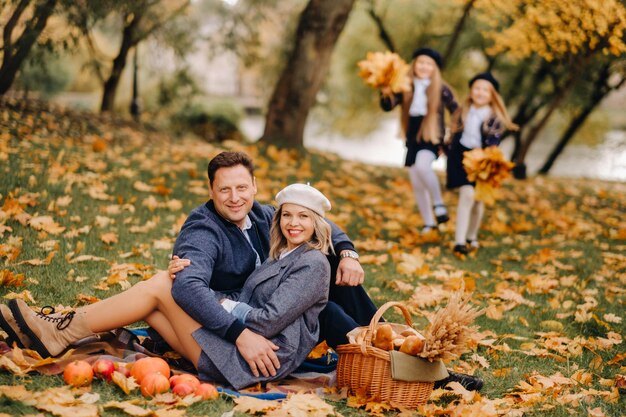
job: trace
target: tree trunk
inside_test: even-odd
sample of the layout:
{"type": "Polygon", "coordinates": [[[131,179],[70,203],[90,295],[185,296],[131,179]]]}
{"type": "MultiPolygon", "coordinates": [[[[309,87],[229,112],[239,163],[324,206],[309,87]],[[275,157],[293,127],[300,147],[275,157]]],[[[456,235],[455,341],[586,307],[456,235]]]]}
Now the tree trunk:
{"type": "MultiPolygon", "coordinates": [[[[102,100],[100,112],[112,112],[115,100],[117,90],[122,73],[125,67],[130,49],[136,45],[137,41],[136,36],[136,31],[142,16],[139,12],[134,12],[132,19],[128,24],[124,26],[123,34],[120,49],[117,56],[113,61],[111,72],[108,78],[104,83],[102,100]]],[[[125,15],[124,21],[127,21],[125,15]]]]}
{"type": "Polygon", "coordinates": [[[442,67],[446,67],[445,66],[451,56],[453,51],[464,28],[465,23],[469,17],[470,12],[473,7],[476,0],[468,0],[464,7],[462,16],[457,22],[454,29],[453,33],[448,44],[445,52],[443,56],[443,62],[442,67]]]}
{"type": "Polygon", "coordinates": [[[626,80],[626,78],[622,78],[621,82],[613,86],[609,86],[607,82],[610,76],[610,62],[603,67],[598,75],[594,84],[592,96],[589,101],[579,113],[571,120],[569,125],[559,140],[557,144],[538,172],[539,174],[544,175],[548,174],[554,163],[558,157],[573,137],[589,116],[606,96],[612,91],[621,87],[626,80]]]}
{"type": "Polygon", "coordinates": [[[315,101],[316,95],[329,68],[331,55],[337,40],[344,27],[355,0],[310,0],[299,19],[294,48],[275,88],[269,104],[264,133],[261,140],[289,147],[302,147],[304,127],[309,112],[315,101]]]}
{"type": "Polygon", "coordinates": [[[544,115],[535,126],[534,125],[524,139],[517,157],[514,162],[519,165],[525,165],[525,158],[530,147],[546,124],[554,112],[558,107],[572,86],[576,78],[576,74],[572,73],[564,83],[557,91],[544,115]]]}
{"type": "Polygon", "coordinates": [[[502,87],[501,95],[504,99],[506,103],[512,103],[520,94],[524,90],[519,86],[522,86],[526,76],[527,75],[532,64],[532,60],[530,57],[526,59],[518,67],[517,71],[510,82],[507,82],[506,86],[502,87]]]}
{"type": "Polygon", "coordinates": [[[3,30],[3,59],[0,68],[0,94],[5,94],[11,86],[21,66],[30,53],[31,49],[44,29],[57,4],[57,0],[50,0],[38,2],[34,7],[33,16],[26,24],[24,29],[14,45],[12,39],[13,32],[22,14],[25,10],[30,2],[30,0],[22,0],[16,7],[13,13],[7,22],[3,30]]]}
{"type": "Polygon", "coordinates": [[[583,124],[599,102],[599,100],[594,104],[590,103],[576,116],[572,119],[568,127],[559,140],[557,144],[538,172],[539,174],[544,175],[548,174],[549,171],[558,157],[574,135],[583,124]]]}
{"type": "Polygon", "coordinates": [[[536,97],[540,85],[545,78],[549,73],[549,67],[546,62],[543,62],[533,77],[529,90],[527,90],[523,100],[518,107],[516,114],[513,118],[513,122],[519,126],[519,130],[514,135],[515,141],[513,150],[511,156],[512,161],[516,160],[520,152],[522,143],[521,138],[525,125],[533,118],[538,110],[542,106],[535,106],[532,110],[528,110],[532,102],[536,97]]]}
{"type": "Polygon", "coordinates": [[[396,51],[395,45],[380,16],[376,13],[373,0],[369,2],[368,13],[374,22],[377,28],[379,33],[379,37],[384,44],[391,53],[396,51]]]}

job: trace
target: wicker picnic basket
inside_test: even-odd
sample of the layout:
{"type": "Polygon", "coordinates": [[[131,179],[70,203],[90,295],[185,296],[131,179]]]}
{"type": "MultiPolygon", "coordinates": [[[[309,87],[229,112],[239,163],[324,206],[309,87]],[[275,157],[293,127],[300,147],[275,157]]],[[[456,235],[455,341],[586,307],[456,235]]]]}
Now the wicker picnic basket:
{"type": "Polygon", "coordinates": [[[376,327],[384,312],[393,306],[401,309],[407,325],[397,324],[391,324],[395,331],[411,328],[412,322],[410,314],[404,305],[398,302],[388,302],[379,308],[369,324],[364,339],[359,342],[340,345],[336,349],[339,356],[337,368],[337,382],[339,387],[348,387],[351,392],[365,389],[367,396],[375,398],[379,401],[395,405],[412,408],[425,403],[431,395],[434,386],[434,382],[410,382],[391,379],[390,352],[372,346],[372,339],[376,327]]]}

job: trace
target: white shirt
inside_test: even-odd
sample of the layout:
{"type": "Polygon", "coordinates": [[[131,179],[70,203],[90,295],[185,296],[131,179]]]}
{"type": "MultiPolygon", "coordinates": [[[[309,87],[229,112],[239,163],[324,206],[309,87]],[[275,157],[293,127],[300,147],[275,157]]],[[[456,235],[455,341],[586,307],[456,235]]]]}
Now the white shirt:
{"type": "Polygon", "coordinates": [[[261,262],[260,257],[253,245],[250,239],[249,232],[248,232],[252,227],[252,223],[248,215],[246,215],[245,220],[244,226],[241,229],[244,235],[245,236],[256,255],[255,267],[258,268],[261,264],[261,262]]]}
{"type": "Polygon", "coordinates": [[[427,111],[427,99],[426,90],[430,83],[430,79],[424,79],[414,78],[413,81],[414,88],[414,92],[411,104],[409,110],[409,116],[422,116],[426,115],[427,111]]]}
{"type": "Polygon", "coordinates": [[[464,122],[464,129],[460,141],[461,145],[469,149],[473,149],[482,147],[482,139],[481,128],[484,121],[490,116],[491,112],[490,106],[485,106],[477,108],[472,105],[469,110],[465,121],[464,122]]]}
{"type": "Polygon", "coordinates": [[[291,250],[286,251],[282,252],[279,256],[279,259],[283,259],[284,258],[290,254],[300,246],[299,244],[298,246],[294,248],[291,250]]]}

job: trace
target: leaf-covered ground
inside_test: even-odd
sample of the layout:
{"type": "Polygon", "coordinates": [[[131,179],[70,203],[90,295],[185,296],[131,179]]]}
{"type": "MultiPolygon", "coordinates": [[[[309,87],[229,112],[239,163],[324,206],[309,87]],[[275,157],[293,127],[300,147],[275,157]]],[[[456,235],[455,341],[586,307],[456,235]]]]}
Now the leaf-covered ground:
{"type": "MultiPolygon", "coordinates": [[[[110,296],[165,267],[178,231],[188,212],[208,198],[206,168],[208,160],[223,149],[241,149],[253,156],[257,164],[258,200],[268,203],[282,186],[295,181],[310,182],[328,195],[334,206],[329,216],[347,231],[355,241],[366,270],[366,289],[379,306],[389,300],[403,301],[411,309],[417,329],[427,326],[426,314],[445,304],[449,294],[462,286],[473,292],[472,301],[487,311],[478,321],[481,332],[471,344],[472,351],[448,366],[459,371],[478,374],[486,381],[480,394],[464,392],[435,392],[429,403],[419,409],[420,415],[491,416],[499,415],[520,416],[623,416],[626,408],[626,362],[624,308],[626,289],[626,184],[621,183],[540,178],[506,182],[496,206],[488,208],[479,238],[482,248],[463,259],[451,255],[456,193],[445,194],[453,219],[439,234],[420,237],[421,220],[415,209],[406,174],[402,169],[377,167],[345,161],[331,154],[311,153],[303,155],[270,147],[227,142],[220,147],[188,138],[178,139],[116,120],[49,109],[44,105],[5,101],[0,106],[0,297],[22,297],[35,306],[54,305],[77,306],[110,296]]],[[[0,392],[0,413],[19,415],[43,412],[70,415],[55,408],[38,408],[31,395],[6,397],[22,386],[49,396],[78,398],[84,393],[52,390],[63,385],[59,376],[16,375],[1,361],[0,392]]],[[[142,406],[139,394],[127,396],[113,385],[96,382],[90,390],[100,396],[73,402],[93,405],[101,415],[126,415],[115,408],[102,410],[104,402],[135,400],[142,406]]],[[[233,409],[233,401],[225,398],[180,409],[150,404],[151,412],[219,415],[233,409]]],[[[381,414],[386,409],[370,402],[368,411],[354,409],[341,400],[329,402],[343,415],[381,414]]],[[[400,322],[402,317],[390,312],[388,319],[400,322]]]]}

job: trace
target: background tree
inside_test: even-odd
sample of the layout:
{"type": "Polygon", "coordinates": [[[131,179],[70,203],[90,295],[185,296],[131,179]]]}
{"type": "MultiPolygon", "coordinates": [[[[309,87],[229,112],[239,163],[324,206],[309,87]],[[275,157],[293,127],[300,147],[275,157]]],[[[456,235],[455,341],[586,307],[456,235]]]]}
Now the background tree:
{"type": "MultiPolygon", "coordinates": [[[[184,13],[190,4],[189,0],[136,0],[120,1],[107,0],[98,2],[88,2],[80,12],[75,14],[74,24],[80,27],[87,39],[93,56],[92,67],[96,69],[96,73],[103,83],[103,87],[100,112],[113,112],[119,82],[128,60],[129,54],[140,42],[152,36],[156,35],[158,31],[174,31],[176,27],[172,22],[184,13]],[[121,33],[120,40],[120,45],[114,58],[110,61],[97,45],[93,35],[94,29],[108,18],[116,19],[120,24],[121,33]],[[103,62],[109,62],[105,72],[103,62]]],[[[192,36],[192,32],[187,28],[181,31],[176,31],[178,36],[192,36]]],[[[170,44],[179,48],[189,42],[181,42],[179,37],[177,42],[170,44]]]]}
{"type": "Polygon", "coordinates": [[[601,60],[590,67],[586,73],[588,77],[581,87],[580,98],[576,104],[567,126],[563,131],[556,144],[538,172],[540,175],[547,175],[559,156],[568,144],[598,106],[610,93],[619,89],[626,84],[626,65],[623,55],[618,57],[611,56],[601,60]]]}
{"type": "Polygon", "coordinates": [[[2,35],[2,63],[0,67],[0,94],[5,94],[11,86],[20,68],[28,56],[44,30],[50,17],[55,11],[59,0],[1,0],[0,5],[3,26],[2,35]]]}
{"type": "Polygon", "coordinates": [[[491,56],[502,54],[514,61],[521,61],[530,58],[536,62],[536,71],[527,78],[530,82],[515,85],[529,85],[532,90],[525,90],[514,119],[520,126],[512,160],[516,163],[516,177],[526,177],[525,159],[529,149],[549,120],[576,84],[583,79],[584,70],[595,60],[604,55],[618,56],[626,51],[623,36],[626,26],[626,10],[621,2],[614,0],[574,0],[567,2],[556,0],[519,0],[504,2],[497,0],[482,0],[476,5],[482,11],[482,19],[492,27],[483,34],[494,43],[487,51],[491,56]]]}
{"type": "Polygon", "coordinates": [[[470,14],[477,0],[460,0],[463,6],[461,16],[457,21],[455,25],[452,33],[446,47],[445,51],[442,56],[443,60],[443,64],[444,68],[450,59],[456,47],[459,42],[460,37],[464,30],[466,25],[469,20],[470,14]]]}
{"type": "Polygon", "coordinates": [[[279,79],[269,103],[262,140],[294,147],[302,146],[305,123],[316,96],[329,68],[332,51],[352,9],[355,0],[310,0],[300,17],[291,55],[279,79]]]}

